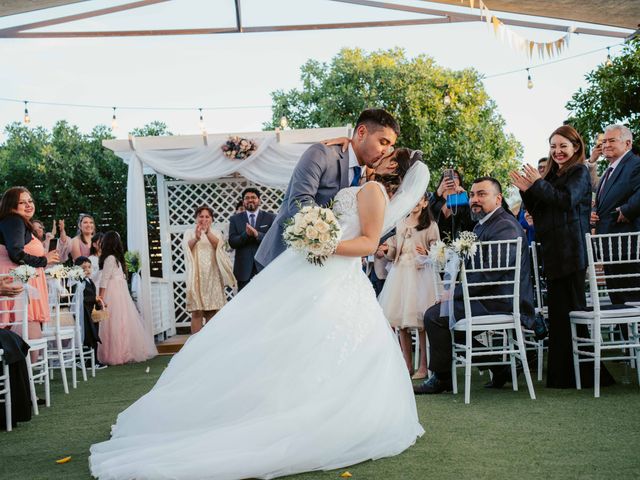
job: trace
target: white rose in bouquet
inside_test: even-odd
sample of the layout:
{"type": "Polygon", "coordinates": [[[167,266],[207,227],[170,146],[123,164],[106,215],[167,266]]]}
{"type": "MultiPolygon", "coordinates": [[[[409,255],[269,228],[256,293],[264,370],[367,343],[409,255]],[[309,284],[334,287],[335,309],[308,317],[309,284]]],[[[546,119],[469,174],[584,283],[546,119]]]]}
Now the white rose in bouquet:
{"type": "Polygon", "coordinates": [[[329,209],[316,206],[306,206],[301,208],[297,214],[286,222],[283,237],[286,244],[291,248],[305,253],[308,261],[316,265],[322,265],[329,255],[335,251],[342,233],[334,214],[329,209]]]}

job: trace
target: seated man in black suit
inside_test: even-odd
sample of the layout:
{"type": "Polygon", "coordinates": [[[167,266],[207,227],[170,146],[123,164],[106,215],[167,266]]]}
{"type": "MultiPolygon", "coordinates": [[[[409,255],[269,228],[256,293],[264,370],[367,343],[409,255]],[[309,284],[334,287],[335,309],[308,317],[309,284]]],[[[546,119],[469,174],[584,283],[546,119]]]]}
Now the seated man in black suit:
{"type": "Polygon", "coordinates": [[[239,291],[246,286],[249,282],[258,272],[254,260],[255,255],[262,240],[274,221],[275,214],[260,210],[260,191],[255,188],[246,188],[242,195],[243,199],[244,211],[231,217],[229,231],[229,245],[236,250],[234,262],[234,274],[237,280],[239,291]]]}
{"type": "MultiPolygon", "coordinates": [[[[485,241],[511,240],[521,237],[520,306],[522,324],[532,327],[534,320],[534,307],[528,246],[522,227],[513,215],[502,208],[502,191],[500,183],[491,177],[482,177],[474,180],[469,196],[472,220],[479,221],[473,229],[480,242],[485,241]]],[[[424,322],[430,346],[430,363],[429,368],[434,374],[422,384],[414,387],[415,394],[434,394],[452,390],[451,377],[452,351],[452,343],[448,317],[441,316],[441,305],[437,304],[425,311],[424,322]]],[[[487,315],[501,313],[512,313],[512,299],[489,299],[470,302],[473,315],[487,315]]],[[[491,367],[494,377],[487,387],[500,388],[510,379],[508,366],[491,367]]],[[[459,284],[454,291],[454,316],[457,321],[465,317],[462,290],[459,284]]],[[[467,276],[470,283],[500,280],[495,278],[496,272],[491,272],[492,279],[484,278],[482,273],[472,273],[467,276]]],[[[504,294],[503,290],[510,287],[494,286],[491,291],[483,292],[487,296],[504,294]]],[[[460,341],[464,340],[464,333],[455,333],[461,336],[460,341]]],[[[475,339],[473,344],[480,345],[475,339]]],[[[484,361],[491,361],[490,356],[484,361]]],[[[509,258],[515,259],[515,254],[509,258]]]]}

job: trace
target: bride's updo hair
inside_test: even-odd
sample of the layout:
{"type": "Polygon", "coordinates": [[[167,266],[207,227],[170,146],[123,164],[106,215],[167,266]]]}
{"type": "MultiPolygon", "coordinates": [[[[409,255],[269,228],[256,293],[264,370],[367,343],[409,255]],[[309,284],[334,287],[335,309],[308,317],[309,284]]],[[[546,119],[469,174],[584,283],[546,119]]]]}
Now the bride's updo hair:
{"type": "Polygon", "coordinates": [[[406,148],[399,148],[394,150],[389,160],[394,161],[397,165],[392,173],[376,174],[374,180],[382,184],[385,188],[389,196],[392,196],[398,189],[410,167],[416,162],[422,160],[422,152],[413,150],[406,148]]]}

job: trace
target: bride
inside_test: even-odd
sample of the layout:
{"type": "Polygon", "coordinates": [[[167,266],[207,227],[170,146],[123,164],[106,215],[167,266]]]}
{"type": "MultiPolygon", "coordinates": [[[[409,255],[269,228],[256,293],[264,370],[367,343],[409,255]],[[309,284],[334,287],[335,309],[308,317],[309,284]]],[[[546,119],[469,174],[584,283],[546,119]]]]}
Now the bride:
{"type": "Polygon", "coordinates": [[[334,469],[368,460],[397,455],[412,445],[424,432],[418,420],[411,382],[396,339],[377,302],[372,286],[362,271],[360,258],[376,250],[382,232],[389,229],[416,205],[428,187],[429,169],[408,149],[398,149],[392,153],[396,165],[394,173],[377,176],[376,181],[338,191],[333,208],[344,232],[335,254],[321,267],[309,264],[303,255],[288,249],[271,263],[175,355],[153,389],[119,415],[110,440],[92,446],[89,461],[92,474],[100,479],[199,479],[236,480],[250,478],[271,478],[308,471],[334,469]]]}

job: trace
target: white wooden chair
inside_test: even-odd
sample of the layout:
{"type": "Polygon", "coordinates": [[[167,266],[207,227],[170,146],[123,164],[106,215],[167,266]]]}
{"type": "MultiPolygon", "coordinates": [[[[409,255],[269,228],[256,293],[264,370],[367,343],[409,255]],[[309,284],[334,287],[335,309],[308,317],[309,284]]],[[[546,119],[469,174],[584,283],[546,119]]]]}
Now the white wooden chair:
{"type": "Polygon", "coordinates": [[[86,360],[90,361],[91,376],[95,378],[96,366],[96,358],[94,349],[90,347],[84,346],[83,342],[85,333],[84,330],[84,299],[83,294],[85,286],[84,282],[75,282],[70,286],[73,290],[73,295],[70,301],[69,309],[73,314],[75,322],[75,345],[77,365],[80,365],[83,381],[88,381],[87,374],[86,360]]]}
{"type": "Polygon", "coordinates": [[[602,293],[627,292],[640,291],[640,286],[633,286],[635,278],[636,285],[640,285],[640,273],[616,274],[606,273],[605,268],[597,270],[597,264],[605,267],[640,263],[640,232],[628,233],[593,235],[586,233],[588,264],[588,276],[592,309],[570,312],[570,317],[576,385],[577,389],[581,389],[580,363],[594,362],[594,397],[600,397],[600,365],[602,360],[620,360],[635,363],[638,380],[640,385],[640,335],[638,330],[640,321],[640,309],[635,306],[609,306],[602,300],[602,293]],[[606,287],[606,280],[629,279],[628,287],[612,288],[606,287]],[[609,334],[615,326],[622,328],[627,325],[629,332],[627,339],[609,334]],[[586,326],[588,330],[588,337],[578,335],[578,325],[586,326]],[[603,352],[612,352],[612,355],[603,356],[603,352]]]}
{"type": "Polygon", "coordinates": [[[6,423],[6,431],[9,432],[12,430],[12,416],[11,393],[9,371],[8,366],[3,357],[4,351],[0,348],[0,402],[4,404],[6,423]]]}
{"type": "MultiPolygon", "coordinates": [[[[544,302],[544,294],[546,290],[543,287],[541,279],[541,266],[538,257],[538,251],[539,245],[534,240],[529,246],[532,263],[535,299],[535,313],[541,315],[548,320],[548,309],[544,302]]],[[[523,326],[524,342],[528,351],[536,350],[537,364],[537,381],[543,381],[543,368],[544,352],[546,348],[544,339],[537,339],[534,331],[523,326]]]]}
{"type": "Polygon", "coordinates": [[[45,404],[48,408],[50,405],[50,380],[48,366],[48,356],[47,341],[45,338],[35,339],[30,339],[28,333],[28,301],[27,292],[26,291],[15,297],[0,297],[0,313],[3,317],[3,324],[10,327],[20,335],[29,346],[29,353],[26,357],[26,361],[29,378],[30,395],[32,403],[32,408],[34,415],[39,415],[38,399],[36,391],[36,383],[44,385],[45,404]]]}
{"type": "Polygon", "coordinates": [[[460,270],[465,317],[457,321],[452,330],[452,381],[454,394],[458,392],[457,379],[457,368],[465,368],[465,404],[470,403],[471,371],[472,366],[510,365],[511,369],[513,389],[518,390],[516,364],[516,358],[520,359],[531,399],[536,399],[529,370],[520,319],[520,266],[522,238],[513,240],[485,242],[479,243],[476,255],[468,264],[463,263],[460,270]],[[472,315],[471,306],[472,301],[493,300],[500,299],[512,302],[512,313],[477,316],[472,315]],[[500,332],[506,341],[503,345],[490,344],[482,347],[473,346],[472,341],[474,337],[488,330],[500,332]],[[494,278],[483,282],[468,281],[471,274],[481,274],[494,278]],[[457,343],[455,336],[455,332],[466,333],[465,343],[457,343]],[[496,360],[472,361],[495,355],[496,360]],[[486,294],[487,288],[502,290],[491,294],[486,294]]]}
{"type": "Polygon", "coordinates": [[[49,301],[51,316],[51,322],[43,328],[43,335],[49,343],[49,367],[52,378],[54,370],[60,370],[62,379],[64,392],[69,394],[69,388],[67,374],[67,368],[71,369],[71,381],[73,389],[77,388],[76,355],[76,317],[73,313],[74,304],[72,300],[73,295],[66,279],[59,280],[49,279],[48,283],[49,291],[49,301]]]}

